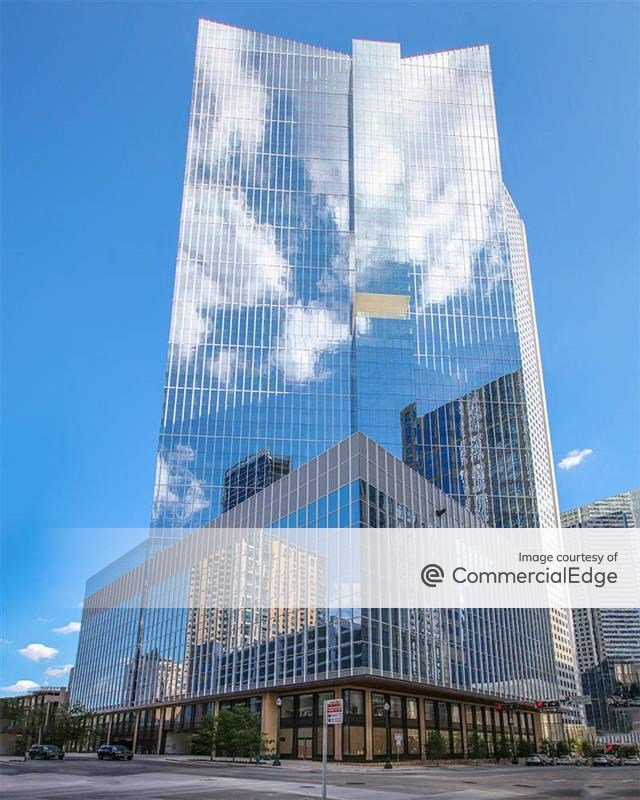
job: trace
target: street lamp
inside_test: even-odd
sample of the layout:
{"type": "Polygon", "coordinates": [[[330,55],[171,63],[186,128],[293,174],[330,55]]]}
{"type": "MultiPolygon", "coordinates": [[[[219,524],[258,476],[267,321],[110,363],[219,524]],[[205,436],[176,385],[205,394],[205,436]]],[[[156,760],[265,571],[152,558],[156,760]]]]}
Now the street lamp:
{"type": "Polygon", "coordinates": [[[386,751],[387,751],[385,764],[383,769],[392,769],[390,746],[391,747],[390,715],[390,704],[386,701],[383,706],[386,714],[386,751]]]}
{"type": "Polygon", "coordinates": [[[277,712],[276,731],[277,731],[276,740],[276,752],[275,757],[273,761],[272,766],[280,766],[280,717],[282,702],[283,702],[281,696],[276,699],[277,712]]]}
{"type": "Polygon", "coordinates": [[[514,721],[512,711],[508,709],[507,715],[507,719],[509,728],[510,736],[510,742],[512,754],[512,764],[518,764],[518,758],[516,750],[514,732],[514,721]]]}

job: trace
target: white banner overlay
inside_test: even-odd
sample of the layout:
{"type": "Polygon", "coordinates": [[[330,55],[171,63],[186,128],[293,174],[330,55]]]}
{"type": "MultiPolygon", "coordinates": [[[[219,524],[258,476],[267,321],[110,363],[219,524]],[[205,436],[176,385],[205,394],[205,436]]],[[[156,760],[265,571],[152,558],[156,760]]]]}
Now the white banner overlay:
{"type": "Polygon", "coordinates": [[[398,529],[238,529],[208,528],[197,531],[164,549],[141,545],[89,580],[86,608],[132,607],[256,609],[277,608],[636,608],[640,607],[640,531],[636,529],[495,529],[484,528],[398,529]]]}

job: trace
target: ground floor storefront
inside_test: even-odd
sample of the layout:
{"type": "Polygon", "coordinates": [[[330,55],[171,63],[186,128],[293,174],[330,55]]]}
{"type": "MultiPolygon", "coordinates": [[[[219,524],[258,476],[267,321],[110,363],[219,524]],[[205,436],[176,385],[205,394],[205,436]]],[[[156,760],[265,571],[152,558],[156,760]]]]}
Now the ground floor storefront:
{"type": "Polygon", "coordinates": [[[500,699],[378,678],[369,678],[350,682],[290,686],[261,692],[241,693],[195,702],[166,705],[97,715],[85,746],[94,749],[102,743],[124,744],[140,754],[187,754],[191,752],[192,740],[203,716],[242,705],[261,717],[263,732],[282,759],[321,759],[324,701],[331,699],[343,699],[345,720],[341,726],[329,726],[328,755],[335,761],[419,760],[433,757],[436,748],[440,758],[504,757],[505,748],[520,755],[536,749],[541,741],[540,717],[532,704],[508,704],[500,699]]]}

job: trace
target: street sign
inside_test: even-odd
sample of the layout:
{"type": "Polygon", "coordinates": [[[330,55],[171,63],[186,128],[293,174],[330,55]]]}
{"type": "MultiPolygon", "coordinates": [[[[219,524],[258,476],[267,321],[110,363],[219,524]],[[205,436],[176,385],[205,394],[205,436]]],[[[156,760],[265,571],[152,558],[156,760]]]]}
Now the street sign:
{"type": "Polygon", "coordinates": [[[571,697],[572,696],[566,697],[564,702],[571,705],[591,704],[592,700],[590,695],[579,695],[571,697]]]}
{"type": "Polygon", "coordinates": [[[328,744],[328,725],[339,725],[343,724],[343,717],[344,705],[342,699],[324,700],[324,710],[322,732],[322,787],[321,796],[322,800],[326,800],[327,796],[328,770],[327,756],[328,744]]]}
{"type": "Polygon", "coordinates": [[[338,725],[343,724],[343,700],[339,699],[326,701],[327,724],[332,725],[338,725]]]}
{"type": "Polygon", "coordinates": [[[397,731],[394,735],[395,745],[398,750],[402,747],[403,743],[403,734],[397,731]]]}

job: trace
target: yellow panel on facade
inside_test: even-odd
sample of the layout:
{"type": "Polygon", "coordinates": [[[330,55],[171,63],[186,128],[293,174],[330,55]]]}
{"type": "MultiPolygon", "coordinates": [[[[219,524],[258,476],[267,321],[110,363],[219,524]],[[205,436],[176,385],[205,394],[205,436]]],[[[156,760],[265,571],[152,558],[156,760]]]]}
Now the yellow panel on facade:
{"type": "Polygon", "coordinates": [[[410,297],[408,295],[388,294],[366,293],[355,293],[354,302],[354,309],[355,313],[372,317],[385,318],[392,318],[403,319],[407,317],[410,297]]]}

